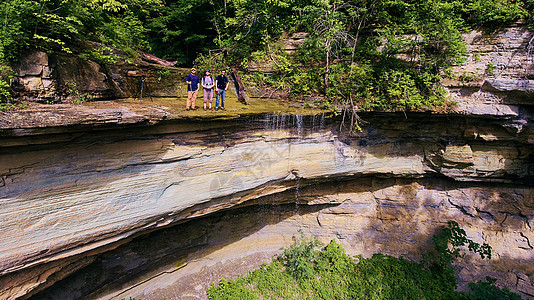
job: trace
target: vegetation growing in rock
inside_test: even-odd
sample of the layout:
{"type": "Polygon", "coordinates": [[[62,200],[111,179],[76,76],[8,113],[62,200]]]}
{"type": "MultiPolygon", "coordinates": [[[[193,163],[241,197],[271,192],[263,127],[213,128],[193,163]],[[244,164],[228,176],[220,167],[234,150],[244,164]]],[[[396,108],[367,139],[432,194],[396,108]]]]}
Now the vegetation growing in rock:
{"type": "Polygon", "coordinates": [[[10,67],[6,65],[2,65],[1,60],[0,62],[0,104],[5,101],[5,104],[8,104],[11,97],[10,91],[9,89],[11,81],[12,80],[14,75],[13,71],[10,67]]]}
{"type": "MultiPolygon", "coordinates": [[[[272,74],[255,74],[248,77],[249,80],[292,97],[315,99],[326,106],[345,105],[357,106],[361,109],[398,110],[418,109],[444,104],[443,91],[438,81],[447,68],[463,59],[466,51],[459,34],[475,27],[494,29],[518,20],[533,22],[534,0],[385,0],[375,1],[353,0],[348,1],[334,0],[186,0],[92,0],[5,0],[0,6],[0,65],[5,67],[28,49],[70,53],[74,51],[72,45],[80,41],[93,41],[99,43],[90,49],[78,50],[80,56],[105,64],[115,62],[113,49],[119,49],[134,58],[139,50],[147,51],[168,60],[175,60],[180,65],[189,65],[200,55],[224,57],[224,63],[246,71],[249,61],[268,62],[275,68],[272,74]],[[281,37],[296,32],[308,32],[306,40],[295,56],[286,54],[279,43],[281,37]]],[[[9,90],[9,80],[1,74],[0,96],[5,98],[9,90]]]]}
{"type": "Polygon", "coordinates": [[[358,256],[356,260],[346,255],[342,246],[332,240],[327,246],[317,251],[321,245],[316,238],[302,237],[269,264],[264,264],[260,268],[234,280],[222,279],[218,285],[212,285],[207,291],[209,299],[521,299],[518,295],[510,292],[507,288],[501,289],[493,285],[494,279],[488,278],[486,282],[469,283],[471,291],[466,293],[456,292],[456,280],[450,263],[454,257],[460,256],[460,247],[465,245],[483,258],[491,258],[491,247],[486,244],[481,245],[470,240],[456,222],[450,221],[447,227],[433,237],[434,252],[426,256],[422,262],[418,263],[403,259],[377,253],[370,258],[358,256]]]}
{"type": "Polygon", "coordinates": [[[87,93],[80,92],[80,91],[76,82],[68,81],[67,81],[63,89],[64,89],[64,93],[63,93],[65,97],[70,97],[72,101],[73,104],[82,104],[84,103],[92,100],[92,95],[91,95],[87,93]]]}
{"type": "Polygon", "coordinates": [[[271,6],[262,6],[261,1],[250,0],[232,3],[236,15],[221,18],[220,23],[225,24],[218,37],[218,46],[229,49],[227,57],[230,64],[241,66],[245,72],[251,62],[255,65],[271,65],[272,73],[268,75],[253,71],[246,79],[265,88],[272,93],[279,92],[292,98],[299,97],[317,99],[318,103],[328,107],[357,107],[364,110],[412,110],[445,105],[444,91],[440,84],[440,79],[449,67],[462,61],[467,54],[460,34],[474,27],[496,28],[520,19],[527,19],[533,5],[531,1],[443,1],[437,0],[415,1],[398,0],[390,1],[341,1],[337,0],[321,1],[278,1],[271,6]],[[281,35],[301,31],[309,33],[306,39],[295,55],[287,54],[278,40],[281,35]],[[487,15],[480,13],[492,11],[487,15]]]}

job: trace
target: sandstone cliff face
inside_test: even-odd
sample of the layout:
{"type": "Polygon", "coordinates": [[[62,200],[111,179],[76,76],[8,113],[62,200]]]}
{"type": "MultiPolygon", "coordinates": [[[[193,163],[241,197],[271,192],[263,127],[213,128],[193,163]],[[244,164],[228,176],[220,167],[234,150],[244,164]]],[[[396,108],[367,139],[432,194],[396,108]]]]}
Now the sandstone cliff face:
{"type": "MultiPolygon", "coordinates": [[[[532,146],[523,140],[525,134],[532,135],[528,125],[521,134],[505,131],[497,139],[488,142],[474,135],[465,135],[465,131],[492,132],[505,127],[514,120],[472,120],[462,117],[417,115],[364,115],[370,125],[357,137],[346,137],[328,125],[321,126],[321,117],[281,116],[211,124],[203,130],[190,130],[188,124],[171,124],[138,129],[86,134],[66,143],[3,148],[1,157],[2,193],[1,265],[3,297],[12,297],[38,290],[93,261],[96,254],[112,249],[136,235],[240,205],[277,205],[288,203],[299,206],[318,207],[294,213],[289,224],[282,220],[270,226],[282,231],[254,247],[234,253],[231,257],[237,258],[255,253],[271,252],[288,242],[287,238],[301,228],[327,239],[339,238],[350,253],[369,255],[377,251],[416,258],[422,249],[428,248],[429,236],[449,219],[457,219],[476,241],[492,243],[497,260],[488,263],[491,271],[524,274],[529,288],[533,255],[532,242],[533,201],[531,184],[533,172],[532,146]],[[473,181],[462,185],[457,181],[473,181]]],[[[202,244],[215,246],[224,240],[219,237],[212,242],[201,236],[202,244]]],[[[261,221],[246,218],[237,222],[245,225],[261,221]]],[[[131,271],[150,267],[150,260],[131,271]]],[[[273,206],[273,214],[282,214],[273,206]]]]}
{"type": "MultiPolygon", "coordinates": [[[[449,90],[452,99],[458,101],[458,109],[468,114],[485,115],[522,114],[525,108],[520,105],[532,106],[534,89],[534,33],[531,27],[513,27],[491,34],[475,31],[463,36],[470,55],[462,65],[453,68],[452,75],[453,80],[449,79],[444,80],[444,84],[449,90]],[[487,104],[482,107],[476,103],[482,103],[487,104]]],[[[521,123],[515,126],[520,129],[521,123]]]]}
{"type": "MultiPolygon", "coordinates": [[[[66,106],[56,110],[0,113],[0,278],[0,299],[26,298],[53,299],[89,297],[159,299],[163,298],[204,299],[204,289],[222,276],[234,276],[265,261],[302,232],[317,235],[324,243],[335,237],[352,254],[370,255],[379,252],[416,259],[430,247],[431,235],[450,219],[457,221],[476,242],[487,242],[493,247],[494,259],[485,262],[469,254],[456,264],[460,283],[490,275],[525,297],[534,297],[534,177],[532,111],[532,63],[528,45],[533,33],[517,27],[491,36],[475,33],[469,36],[478,54],[454,71],[480,75],[480,80],[443,82],[459,105],[454,113],[361,114],[366,123],[358,136],[348,137],[338,124],[321,116],[258,115],[246,114],[223,121],[213,118],[187,118],[159,105],[126,105],[119,110],[66,106]],[[490,61],[494,72],[485,72],[490,61]]],[[[82,70],[101,85],[88,82],[87,89],[94,89],[101,98],[123,96],[129,79],[136,80],[147,71],[124,68],[104,72],[89,62],[82,70]]],[[[50,58],[38,53],[21,77],[24,82],[51,88],[37,91],[34,98],[55,96],[50,58]]],[[[174,85],[159,90],[172,95],[174,85]]],[[[183,70],[173,70],[182,81],[183,70]]]]}
{"type": "Polygon", "coordinates": [[[29,53],[12,66],[17,75],[14,87],[16,92],[14,96],[22,100],[59,103],[72,102],[81,96],[96,100],[124,98],[155,97],[179,97],[185,94],[185,77],[190,71],[186,69],[176,68],[140,59],[136,64],[118,61],[105,67],[93,61],[70,55],[50,54],[38,51],[29,53]],[[146,79],[142,84],[143,74],[146,79]],[[143,83],[143,94],[140,93],[143,83]]]}

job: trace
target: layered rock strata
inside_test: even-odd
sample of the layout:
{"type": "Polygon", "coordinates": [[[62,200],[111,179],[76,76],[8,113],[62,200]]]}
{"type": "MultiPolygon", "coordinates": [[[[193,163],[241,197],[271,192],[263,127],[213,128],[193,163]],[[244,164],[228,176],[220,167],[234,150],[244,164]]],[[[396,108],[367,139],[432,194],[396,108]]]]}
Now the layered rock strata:
{"type": "Polygon", "coordinates": [[[528,239],[522,235],[530,231],[529,222],[522,216],[525,206],[517,210],[517,201],[509,201],[529,195],[530,187],[513,187],[509,185],[466,184],[440,178],[406,179],[362,177],[354,180],[304,184],[275,196],[262,197],[249,207],[229,210],[141,237],[122,247],[98,257],[97,262],[74,274],[67,280],[42,293],[36,295],[35,299],[77,298],[87,296],[109,299],[137,298],[144,299],[206,299],[205,290],[223,276],[233,278],[268,261],[272,255],[279,254],[281,246],[287,246],[302,234],[316,236],[325,244],[332,238],[341,243],[350,255],[381,253],[419,260],[422,252],[429,250],[432,237],[438,226],[452,219],[462,224],[470,237],[479,242],[485,241],[493,245],[493,259],[483,261],[475,256],[467,255],[455,264],[460,286],[464,289],[467,281],[482,280],[487,276],[497,277],[499,286],[507,285],[527,299],[531,293],[532,257],[528,239]],[[492,215],[493,209],[500,211],[502,215],[492,215]]]}
{"type": "MultiPolygon", "coordinates": [[[[291,223],[272,223],[274,230],[283,230],[274,242],[258,243],[256,249],[235,252],[230,256],[236,259],[255,253],[271,253],[289,241],[284,227],[303,227],[328,239],[334,237],[341,239],[349,252],[368,255],[377,251],[416,258],[428,245],[429,236],[448,219],[456,219],[476,241],[492,243],[497,260],[489,263],[491,272],[509,274],[511,264],[525,283],[522,289],[510,280],[504,280],[509,286],[531,296],[533,207],[532,180],[534,172],[531,140],[532,130],[528,122],[520,133],[505,129],[517,120],[507,118],[481,119],[425,114],[373,115],[361,116],[370,123],[358,137],[348,137],[323,121],[321,117],[282,116],[251,118],[220,123],[203,121],[197,124],[171,123],[147,127],[85,133],[67,141],[55,140],[37,145],[4,147],[0,151],[0,214],[3,226],[0,230],[0,284],[3,298],[27,297],[99,260],[97,254],[108,252],[141,234],[243,205],[273,205],[273,214],[284,214],[275,208],[281,203],[310,206],[312,212],[294,214],[291,223]],[[483,133],[496,137],[488,140],[472,132],[483,133]]],[[[118,282],[150,266],[150,259],[146,264],[130,271],[124,264],[114,276],[118,282]]],[[[222,241],[208,242],[203,234],[187,245],[219,245],[222,241]]],[[[151,250],[162,254],[162,261],[168,262],[168,248],[151,250]]],[[[176,260],[183,262],[187,255],[177,255],[176,260]]],[[[474,259],[476,268],[486,264],[474,259]]]]}

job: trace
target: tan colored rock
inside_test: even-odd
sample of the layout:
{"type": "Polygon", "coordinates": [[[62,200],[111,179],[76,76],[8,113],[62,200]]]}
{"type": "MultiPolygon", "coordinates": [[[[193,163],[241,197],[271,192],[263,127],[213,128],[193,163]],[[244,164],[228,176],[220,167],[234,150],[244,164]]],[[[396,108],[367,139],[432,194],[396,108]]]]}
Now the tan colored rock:
{"type": "MultiPolygon", "coordinates": [[[[431,237],[439,226],[452,219],[462,224],[469,237],[480,243],[487,242],[493,246],[494,260],[482,260],[474,255],[467,255],[458,261],[460,283],[483,279],[487,275],[495,277],[503,272],[511,277],[507,284],[515,292],[528,292],[530,268],[528,262],[533,260],[532,251],[522,251],[522,242],[514,239],[519,228],[524,228],[526,221],[502,226],[484,216],[488,203],[504,203],[504,198],[529,193],[529,189],[474,188],[460,188],[447,185],[453,192],[444,191],[444,185],[437,180],[355,179],[338,184],[326,183],[301,187],[301,200],[318,195],[322,198],[344,199],[342,203],[317,209],[306,205],[292,203],[296,194],[286,192],[278,196],[277,201],[288,201],[291,205],[277,209],[236,211],[213,220],[213,224],[207,225],[208,220],[193,222],[190,227],[217,227],[217,232],[206,232],[203,249],[189,252],[187,260],[191,263],[176,271],[164,273],[128,290],[124,289],[113,292],[115,299],[130,297],[153,299],[189,296],[193,298],[206,299],[205,289],[212,283],[216,283],[223,276],[234,278],[270,259],[270,255],[280,252],[280,247],[289,245],[300,236],[299,230],[308,235],[316,235],[324,244],[335,238],[350,255],[363,254],[366,258],[377,252],[419,260],[419,252],[430,249],[431,237]],[[459,205],[481,211],[481,215],[468,215],[459,205]],[[518,277],[514,274],[521,274],[526,285],[516,284],[518,277]]],[[[498,208],[502,212],[517,216],[512,204],[498,208]]],[[[175,230],[183,232],[188,230],[185,225],[175,230]]],[[[502,286],[503,278],[498,283],[502,286]]]]}
{"type": "Polygon", "coordinates": [[[326,176],[374,173],[397,174],[423,174],[421,156],[411,155],[401,159],[393,156],[381,156],[389,151],[387,147],[369,147],[368,151],[379,156],[367,155],[363,161],[357,151],[338,141],[335,136],[327,132],[312,138],[303,138],[297,144],[286,138],[267,143],[263,140],[247,139],[232,147],[208,146],[194,147],[177,145],[168,140],[142,141],[132,140],[119,145],[114,143],[95,146],[72,146],[64,149],[65,153],[60,155],[54,150],[7,155],[0,157],[1,172],[6,178],[2,193],[3,249],[0,253],[3,273],[26,267],[24,261],[34,261],[87,242],[87,236],[92,236],[97,240],[124,232],[128,235],[147,227],[160,226],[173,218],[168,215],[219,197],[233,197],[232,203],[241,203],[240,197],[232,196],[245,191],[251,191],[264,185],[286,180],[295,180],[291,173],[299,178],[310,179],[326,176]],[[29,207],[20,206],[27,201],[34,203],[29,207]],[[160,221],[150,221],[156,216],[162,216],[160,221]],[[100,177],[101,172],[108,173],[106,177],[100,177]],[[28,192],[25,186],[33,186],[28,192]],[[72,160],[67,157],[79,157],[72,160]],[[41,254],[45,248],[46,255],[41,254]]]}
{"type": "Polygon", "coordinates": [[[23,57],[19,62],[14,64],[13,68],[17,74],[17,83],[15,97],[25,100],[45,102],[71,102],[80,96],[89,97],[93,100],[103,100],[134,97],[140,97],[141,81],[141,75],[145,75],[144,90],[144,97],[183,97],[186,93],[185,76],[190,72],[186,69],[181,69],[145,61],[140,61],[135,64],[129,64],[120,62],[110,65],[107,70],[95,62],[83,59],[75,55],[53,54],[49,55],[39,51],[35,51],[23,57]]]}
{"type": "Polygon", "coordinates": [[[517,148],[513,147],[501,147],[497,152],[493,147],[489,146],[474,146],[473,159],[474,163],[478,171],[487,172],[503,170],[511,171],[513,169],[518,169],[522,167],[512,162],[517,158],[519,153],[517,148]]]}
{"type": "Polygon", "coordinates": [[[478,131],[476,127],[472,126],[468,128],[467,127],[464,131],[464,135],[462,135],[466,138],[472,139],[476,139],[478,136],[478,131]]]}
{"type": "MultiPolygon", "coordinates": [[[[521,187],[512,193],[508,189],[425,185],[418,180],[400,181],[394,177],[421,178],[429,174],[440,173],[458,180],[507,183],[507,173],[520,177],[530,176],[529,150],[509,146],[472,144],[442,146],[440,142],[415,137],[429,134],[462,139],[467,127],[461,121],[447,129],[439,120],[426,124],[424,128],[409,131],[411,124],[395,121],[394,131],[386,119],[380,117],[372,130],[354,138],[340,137],[329,128],[311,130],[297,126],[294,130],[259,123],[261,129],[238,130],[206,124],[204,132],[196,130],[187,123],[163,125],[140,129],[126,129],[116,134],[103,132],[85,136],[67,132],[65,137],[44,136],[40,142],[32,137],[4,138],[11,144],[2,144],[25,151],[5,151],[0,156],[0,204],[1,274],[23,274],[34,268],[41,268],[42,278],[34,284],[25,281],[28,276],[20,276],[21,286],[31,286],[23,293],[33,293],[46,286],[58,274],[68,273],[69,261],[115,248],[137,235],[237,206],[253,206],[263,202],[291,203],[299,209],[317,207],[316,212],[289,217],[291,230],[275,221],[268,226],[273,230],[293,233],[298,226],[318,234],[324,241],[337,236],[347,240],[343,243],[352,254],[377,252],[416,255],[429,245],[419,240],[432,235],[436,226],[452,219],[468,225],[468,230],[479,241],[491,241],[501,256],[511,260],[526,261],[533,256],[527,245],[533,237],[526,231],[528,220],[519,216],[533,216],[532,193],[521,187]],[[66,266],[48,273],[46,265],[58,263],[66,266]],[[411,139],[402,140],[402,132],[410,132],[411,139]],[[25,148],[24,142],[38,146],[25,148]],[[399,249],[390,245],[406,245],[399,249]],[[77,141],[68,144],[69,137],[77,141]],[[454,135],[450,128],[459,129],[454,135]],[[59,142],[62,148],[52,147],[59,142]]],[[[266,245],[275,245],[281,236],[261,240],[266,245]]],[[[243,253],[254,252],[252,244],[247,243],[243,253]]],[[[228,251],[220,252],[222,256],[237,250],[228,244],[228,251]]],[[[484,133],[486,128],[481,122],[476,129],[484,133]]],[[[8,292],[14,295],[21,291],[13,289],[8,292]]],[[[270,246],[260,251],[273,252],[270,246]]],[[[243,218],[240,222],[257,222],[243,218]]]]}
{"type": "Polygon", "coordinates": [[[443,155],[443,159],[445,160],[444,165],[446,166],[469,165],[474,165],[473,154],[471,147],[468,145],[461,146],[447,145],[445,151],[443,155]]]}
{"type": "MultiPolygon", "coordinates": [[[[415,115],[396,119],[392,114],[369,119],[371,125],[356,137],[346,137],[333,127],[311,130],[280,116],[266,124],[218,123],[202,118],[183,120],[158,101],[149,107],[135,103],[95,103],[82,107],[63,105],[0,114],[0,223],[0,281],[1,299],[34,294],[93,261],[101,252],[116,253],[116,266],[128,266],[132,274],[147,269],[147,262],[159,266],[129,283],[120,282],[124,275],[101,278],[116,283],[114,292],[99,290],[94,293],[162,299],[188,295],[195,299],[205,297],[204,291],[210,280],[251,268],[292,242],[299,229],[326,242],[333,238],[340,240],[348,253],[370,255],[377,252],[416,259],[430,247],[430,236],[449,220],[456,220],[475,241],[491,243],[496,259],[488,263],[466,255],[461,274],[462,282],[480,278],[481,270],[488,270],[503,278],[512,278],[517,270],[523,276],[505,282],[511,289],[530,295],[533,254],[534,194],[528,182],[532,176],[532,118],[523,107],[530,86],[528,81],[513,81],[523,69],[524,51],[516,47],[524,37],[520,31],[507,30],[505,34],[489,37],[471,35],[472,46],[485,51],[458,68],[458,72],[480,74],[491,61],[499,74],[484,74],[484,80],[468,83],[450,82],[448,87],[452,98],[458,101],[457,115],[415,115]],[[135,237],[186,221],[192,222],[177,227],[175,244],[153,248],[147,253],[138,253],[123,245],[135,237]],[[97,131],[111,124],[122,126],[162,121],[167,118],[175,118],[167,124],[110,131],[97,131]],[[500,52],[516,51],[516,56],[506,56],[510,65],[498,58],[500,52]],[[196,219],[219,213],[220,220],[196,219]],[[116,294],[137,284],[128,294],[116,294]],[[77,124],[91,127],[93,131],[78,128],[77,124]],[[449,178],[427,179],[442,175],[449,178]]],[[[155,95],[183,97],[183,78],[188,70],[170,68],[172,76],[166,79],[158,77],[159,68],[152,65],[133,70],[127,65],[116,65],[106,74],[95,63],[88,63],[82,68],[83,89],[97,89],[100,98],[111,92],[124,97],[137,92],[141,73],[146,75],[155,95]]],[[[47,57],[39,55],[21,78],[35,91],[39,85],[53,88],[56,79],[44,62],[47,57]]],[[[77,76],[70,70],[64,70],[63,79],[77,76]]],[[[155,246],[169,241],[167,237],[148,244],[155,246]]],[[[53,297],[57,299],[82,297],[70,295],[53,297]]],[[[114,274],[104,267],[103,277],[114,274]]],[[[246,112],[231,117],[244,118],[246,112]]]]}
{"type": "Polygon", "coordinates": [[[48,69],[49,62],[49,58],[47,53],[38,51],[34,51],[23,57],[19,60],[19,64],[15,65],[14,71],[17,72],[21,76],[38,76],[43,75],[43,70],[45,67],[47,72],[44,75],[49,76],[49,67],[48,69]]]}
{"type": "Polygon", "coordinates": [[[452,71],[456,79],[466,75],[477,80],[472,81],[450,80],[446,79],[442,82],[447,88],[451,99],[457,103],[455,110],[461,113],[480,115],[519,116],[517,104],[531,104],[531,96],[534,86],[530,75],[532,71],[530,53],[525,45],[529,44],[533,33],[531,28],[520,26],[506,28],[497,32],[488,34],[478,31],[474,31],[463,36],[466,43],[466,48],[470,55],[466,61],[458,66],[453,67],[452,71]]]}

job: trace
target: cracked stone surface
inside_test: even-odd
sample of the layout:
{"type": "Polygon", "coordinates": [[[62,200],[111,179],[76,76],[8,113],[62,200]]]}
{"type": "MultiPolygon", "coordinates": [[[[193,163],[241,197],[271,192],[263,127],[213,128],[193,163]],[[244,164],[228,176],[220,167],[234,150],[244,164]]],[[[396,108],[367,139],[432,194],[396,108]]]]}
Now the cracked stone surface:
{"type": "MultiPolygon", "coordinates": [[[[529,246],[533,238],[529,225],[534,211],[531,183],[533,165],[531,148],[522,135],[506,131],[495,140],[486,140],[474,135],[465,136],[465,131],[476,127],[476,132],[490,132],[509,120],[494,119],[477,121],[463,117],[438,116],[424,113],[411,115],[362,115],[370,123],[358,137],[348,137],[316,116],[263,116],[256,118],[204,122],[201,130],[184,121],[139,128],[128,128],[80,133],[66,127],[63,135],[56,132],[37,144],[32,144],[33,135],[19,137],[11,145],[0,149],[0,174],[2,178],[0,216],[3,225],[0,231],[0,263],[2,297],[36,293],[79,269],[95,267],[90,260],[100,253],[109,253],[139,235],[236,207],[264,207],[275,214],[279,205],[302,208],[309,207],[313,212],[294,215],[288,219],[280,217],[268,227],[281,236],[272,241],[270,236],[256,236],[254,232],[240,231],[239,235],[257,237],[224,246],[228,250],[213,258],[203,258],[230,233],[224,233],[218,241],[194,238],[183,240],[194,253],[183,253],[179,258],[187,260],[187,266],[169,273],[193,272],[191,260],[220,262],[237,260],[251,255],[265,258],[287,243],[297,228],[303,228],[326,239],[341,238],[349,253],[369,255],[377,251],[416,258],[429,244],[429,236],[449,219],[457,220],[476,241],[490,242],[500,262],[513,263],[515,268],[530,277],[533,271],[528,267],[534,252],[529,246]],[[79,262],[87,258],[87,265],[79,262]]],[[[138,262],[119,261],[115,263],[137,265],[126,277],[116,276],[118,281],[143,272],[156,258],[139,258],[138,262]]],[[[147,252],[162,253],[162,263],[172,263],[172,251],[154,249],[147,252]]],[[[241,224],[262,222],[259,215],[235,219],[241,224]]],[[[495,273],[508,274],[508,267],[490,264],[495,273]]],[[[475,278],[470,268],[463,277],[475,278]]],[[[108,293],[99,287],[89,293],[108,293]]],[[[206,282],[191,281],[204,287],[206,282]]],[[[160,274],[153,270],[144,274],[160,274]]]]}

